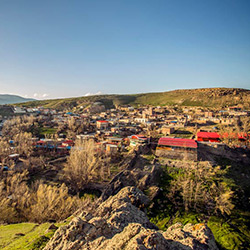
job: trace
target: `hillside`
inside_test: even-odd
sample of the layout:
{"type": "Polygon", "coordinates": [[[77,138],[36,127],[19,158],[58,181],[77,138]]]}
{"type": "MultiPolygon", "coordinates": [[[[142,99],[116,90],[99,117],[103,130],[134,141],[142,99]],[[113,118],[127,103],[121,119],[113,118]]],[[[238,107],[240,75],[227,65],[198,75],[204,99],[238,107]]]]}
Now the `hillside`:
{"type": "Polygon", "coordinates": [[[177,90],[165,92],[157,93],[149,93],[129,95],[105,95],[82,97],[60,99],[56,99],[39,101],[34,101],[18,104],[21,106],[31,107],[38,106],[43,106],[48,108],[63,109],[70,109],[74,107],[86,107],[91,104],[98,101],[102,102],[105,106],[109,108],[118,105],[130,105],[134,106],[143,105],[152,105],[156,106],[171,105],[192,106],[215,107],[221,107],[234,105],[239,104],[248,110],[250,107],[250,90],[245,89],[231,88],[205,88],[203,89],[197,89],[177,90]]]}
{"type": "Polygon", "coordinates": [[[14,95],[4,94],[0,94],[0,105],[7,104],[11,104],[23,102],[33,101],[35,99],[28,98],[24,98],[20,96],[14,95]]]}
{"type": "Polygon", "coordinates": [[[134,187],[125,187],[117,194],[104,201],[99,200],[95,208],[88,212],[83,212],[72,218],[69,217],[65,222],[53,224],[49,223],[38,224],[32,223],[24,223],[5,225],[0,225],[0,248],[6,250],[13,250],[24,249],[28,250],[43,249],[49,250],[90,249],[97,249],[101,250],[106,249],[160,249],[177,249],[184,250],[188,249],[211,250],[217,250],[216,242],[212,233],[208,226],[203,223],[192,225],[191,223],[184,225],[177,223],[168,228],[165,232],[159,231],[157,227],[150,222],[143,210],[142,205],[149,203],[149,199],[138,189],[134,187]]]}

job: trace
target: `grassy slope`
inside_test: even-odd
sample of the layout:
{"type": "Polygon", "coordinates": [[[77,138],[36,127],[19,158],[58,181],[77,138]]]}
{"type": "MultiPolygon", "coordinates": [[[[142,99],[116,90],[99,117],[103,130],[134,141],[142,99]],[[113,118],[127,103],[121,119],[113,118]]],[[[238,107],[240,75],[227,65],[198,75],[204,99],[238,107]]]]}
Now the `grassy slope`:
{"type": "Polygon", "coordinates": [[[123,105],[128,104],[136,106],[139,105],[174,105],[193,106],[216,107],[220,107],[229,105],[242,104],[246,109],[250,108],[250,90],[241,89],[225,88],[210,88],[208,89],[201,89],[179,90],[172,91],[159,93],[153,93],[130,95],[109,95],[93,96],[73,98],[59,99],[36,101],[19,104],[19,105],[28,107],[43,106],[48,108],[65,109],[70,109],[74,107],[84,106],[85,107],[94,102],[99,101],[103,102],[106,107],[111,107],[115,105],[123,105]]]}
{"type": "MultiPolygon", "coordinates": [[[[45,245],[48,240],[53,236],[55,230],[51,230],[47,232],[46,231],[49,227],[52,224],[48,223],[41,224],[29,223],[18,223],[20,224],[0,225],[0,249],[7,250],[15,250],[20,249],[24,250],[35,249],[42,249],[45,245]],[[20,233],[24,234],[24,236],[19,236],[20,233]]],[[[67,223],[58,223],[54,225],[60,226],[65,224],[67,223]]]]}

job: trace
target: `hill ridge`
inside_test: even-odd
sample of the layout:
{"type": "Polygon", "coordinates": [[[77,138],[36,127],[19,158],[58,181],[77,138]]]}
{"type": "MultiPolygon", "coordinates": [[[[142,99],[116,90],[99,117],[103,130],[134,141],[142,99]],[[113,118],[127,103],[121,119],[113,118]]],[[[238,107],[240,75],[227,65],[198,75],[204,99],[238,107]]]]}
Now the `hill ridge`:
{"type": "Polygon", "coordinates": [[[29,98],[25,98],[21,96],[13,94],[0,94],[0,105],[9,104],[13,104],[17,103],[24,102],[34,101],[36,99],[29,98]]]}
{"type": "Polygon", "coordinates": [[[102,102],[107,108],[113,107],[117,105],[129,105],[133,106],[144,105],[163,106],[168,105],[194,106],[211,107],[222,107],[234,105],[240,105],[246,109],[250,109],[250,90],[241,88],[202,88],[198,89],[180,89],[163,92],[158,92],[134,94],[106,94],[89,96],[55,99],[28,102],[18,104],[21,106],[43,106],[48,108],[63,109],[69,109],[76,107],[85,106],[98,101],[102,102]]]}

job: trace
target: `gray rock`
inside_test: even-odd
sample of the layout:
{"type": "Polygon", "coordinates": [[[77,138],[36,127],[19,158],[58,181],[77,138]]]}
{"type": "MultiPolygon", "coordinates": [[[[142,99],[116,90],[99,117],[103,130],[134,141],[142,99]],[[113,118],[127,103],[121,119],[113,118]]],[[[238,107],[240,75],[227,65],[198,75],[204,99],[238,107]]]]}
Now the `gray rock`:
{"type": "Polygon", "coordinates": [[[81,249],[92,250],[108,250],[123,249],[128,250],[135,249],[142,250],[150,249],[161,250],[168,249],[173,250],[177,249],[184,250],[196,249],[203,250],[218,250],[211,230],[204,224],[200,224],[194,225],[188,224],[184,226],[180,224],[176,224],[172,226],[165,232],[159,231],[148,219],[146,215],[140,208],[150,203],[149,199],[138,189],[134,187],[124,187],[120,192],[104,201],[100,200],[92,211],[92,215],[84,213],[80,216],[76,217],[66,226],[59,228],[55,233],[44,249],[47,250],[76,250],[81,249]]]}

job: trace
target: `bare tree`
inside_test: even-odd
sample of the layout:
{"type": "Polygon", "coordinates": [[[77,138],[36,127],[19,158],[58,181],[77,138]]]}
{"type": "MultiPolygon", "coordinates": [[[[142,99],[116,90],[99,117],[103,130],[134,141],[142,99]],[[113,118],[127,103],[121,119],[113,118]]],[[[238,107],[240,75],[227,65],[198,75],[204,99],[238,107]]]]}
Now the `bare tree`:
{"type": "Polygon", "coordinates": [[[36,121],[37,117],[36,119],[34,116],[18,116],[6,121],[4,124],[2,131],[3,136],[4,136],[9,139],[13,139],[13,137],[17,134],[21,132],[31,132],[32,128],[34,129],[35,123],[37,126],[36,121]]]}
{"type": "Polygon", "coordinates": [[[11,152],[10,146],[7,140],[4,140],[2,137],[0,140],[0,160],[3,166],[6,162],[7,164],[8,158],[8,157],[11,152]]]}
{"type": "Polygon", "coordinates": [[[195,169],[181,169],[181,174],[178,174],[177,178],[171,181],[170,186],[169,192],[167,196],[177,208],[184,206],[186,211],[193,210],[197,212],[216,213],[225,214],[229,214],[234,207],[232,200],[234,194],[225,182],[219,181],[218,176],[222,171],[220,167],[214,168],[210,166],[199,166],[195,169]],[[215,182],[215,178],[218,183],[216,186],[215,182]]]}
{"type": "Polygon", "coordinates": [[[77,140],[75,146],[70,150],[70,155],[64,169],[64,174],[65,178],[69,181],[76,191],[83,189],[88,184],[91,182],[95,182],[101,180],[105,178],[105,174],[102,172],[108,172],[105,165],[106,160],[102,152],[96,148],[95,142],[92,140],[77,140]]]}
{"type": "Polygon", "coordinates": [[[14,136],[14,141],[16,146],[16,150],[18,154],[23,155],[27,157],[29,157],[32,151],[33,151],[32,140],[32,134],[30,133],[24,132],[20,132],[14,136]]]}

